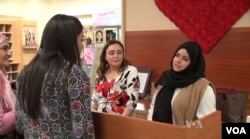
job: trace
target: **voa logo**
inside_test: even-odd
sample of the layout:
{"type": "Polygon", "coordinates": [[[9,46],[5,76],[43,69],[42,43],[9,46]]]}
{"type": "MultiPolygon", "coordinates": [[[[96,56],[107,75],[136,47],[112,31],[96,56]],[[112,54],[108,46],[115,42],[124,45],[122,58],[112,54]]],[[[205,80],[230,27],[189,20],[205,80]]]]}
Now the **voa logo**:
{"type": "Polygon", "coordinates": [[[246,134],[246,132],[244,127],[226,127],[226,130],[228,134],[246,134]]]}

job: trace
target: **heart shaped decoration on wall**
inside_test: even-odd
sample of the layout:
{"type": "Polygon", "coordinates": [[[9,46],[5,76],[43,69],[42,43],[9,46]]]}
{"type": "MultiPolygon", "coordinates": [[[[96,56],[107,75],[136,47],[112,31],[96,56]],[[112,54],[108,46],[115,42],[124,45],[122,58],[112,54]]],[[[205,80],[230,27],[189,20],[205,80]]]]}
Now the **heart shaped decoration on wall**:
{"type": "Polygon", "coordinates": [[[238,21],[243,14],[247,12],[250,7],[250,0],[154,0],[156,5],[163,14],[168,18],[191,40],[195,41],[200,44],[204,53],[208,53],[225,34],[225,33],[229,31],[232,26],[238,21]]]}

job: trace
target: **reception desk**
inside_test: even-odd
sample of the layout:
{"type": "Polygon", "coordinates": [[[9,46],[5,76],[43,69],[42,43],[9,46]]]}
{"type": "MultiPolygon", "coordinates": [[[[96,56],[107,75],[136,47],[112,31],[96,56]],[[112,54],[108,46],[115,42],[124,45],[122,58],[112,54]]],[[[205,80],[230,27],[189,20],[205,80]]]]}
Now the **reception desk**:
{"type": "Polygon", "coordinates": [[[154,139],[221,139],[221,114],[220,110],[215,112],[210,114],[198,120],[201,125],[203,125],[199,128],[195,127],[190,127],[182,125],[175,125],[158,122],[154,122],[139,118],[131,117],[125,117],[117,115],[110,114],[104,113],[93,112],[93,117],[95,128],[96,139],[154,139]]]}

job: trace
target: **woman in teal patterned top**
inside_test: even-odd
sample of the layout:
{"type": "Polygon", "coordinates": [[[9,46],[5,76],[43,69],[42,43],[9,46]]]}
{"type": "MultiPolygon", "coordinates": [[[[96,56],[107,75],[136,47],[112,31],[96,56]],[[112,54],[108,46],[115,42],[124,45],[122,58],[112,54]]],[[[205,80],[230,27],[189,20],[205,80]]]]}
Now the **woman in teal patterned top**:
{"type": "Polygon", "coordinates": [[[83,48],[83,33],[82,31],[83,27],[78,19],[72,16],[57,14],[51,18],[45,27],[41,41],[39,52],[27,66],[23,70],[20,74],[17,81],[17,86],[16,119],[16,127],[19,132],[23,134],[25,138],[40,139],[57,139],[68,138],[66,139],[79,138],[90,139],[94,138],[94,129],[92,115],[90,105],[90,89],[89,78],[86,73],[82,70],[80,63],[80,52],[83,48]]]}

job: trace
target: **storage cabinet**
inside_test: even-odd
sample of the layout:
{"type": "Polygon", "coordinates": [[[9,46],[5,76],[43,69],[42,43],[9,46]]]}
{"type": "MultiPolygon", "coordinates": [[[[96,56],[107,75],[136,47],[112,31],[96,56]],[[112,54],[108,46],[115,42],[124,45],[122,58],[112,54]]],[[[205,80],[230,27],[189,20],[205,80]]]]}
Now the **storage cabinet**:
{"type": "Polygon", "coordinates": [[[8,75],[9,80],[10,82],[14,82],[17,78],[19,71],[20,62],[21,57],[20,44],[20,38],[18,34],[19,34],[20,26],[18,25],[18,21],[12,20],[14,21],[0,20],[0,32],[4,33],[8,38],[11,45],[12,56],[10,60],[11,61],[10,66],[6,68],[8,75]]]}
{"type": "Polygon", "coordinates": [[[18,75],[19,71],[18,69],[19,63],[11,63],[9,67],[6,68],[8,75],[8,79],[12,82],[14,82],[16,79],[18,75]]]}
{"type": "MultiPolygon", "coordinates": [[[[14,17],[2,16],[0,14],[0,32],[4,33],[9,39],[9,43],[10,42],[12,46],[11,48],[12,54],[10,66],[6,68],[10,82],[14,82],[17,79],[18,75],[25,65],[27,65],[37,52],[38,45],[36,41],[36,44],[31,46],[26,46],[23,39],[25,35],[23,31],[31,30],[35,30],[36,32],[36,22],[34,21],[27,21],[21,20],[21,18],[14,17]]],[[[37,40],[37,35],[36,38],[37,40]]]]}

